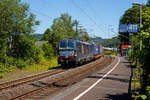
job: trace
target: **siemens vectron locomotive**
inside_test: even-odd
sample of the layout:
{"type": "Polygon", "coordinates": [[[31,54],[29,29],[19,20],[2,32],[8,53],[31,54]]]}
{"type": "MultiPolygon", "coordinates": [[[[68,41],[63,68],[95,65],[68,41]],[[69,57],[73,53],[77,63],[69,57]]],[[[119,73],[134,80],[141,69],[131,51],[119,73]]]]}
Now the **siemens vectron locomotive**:
{"type": "Polygon", "coordinates": [[[100,45],[92,43],[84,42],[83,42],[79,40],[72,39],[68,39],[66,40],[61,40],[59,43],[59,52],[58,63],[64,66],[65,65],[73,65],[86,63],[96,59],[100,57],[101,55],[102,57],[102,47],[101,49],[100,45]]]}

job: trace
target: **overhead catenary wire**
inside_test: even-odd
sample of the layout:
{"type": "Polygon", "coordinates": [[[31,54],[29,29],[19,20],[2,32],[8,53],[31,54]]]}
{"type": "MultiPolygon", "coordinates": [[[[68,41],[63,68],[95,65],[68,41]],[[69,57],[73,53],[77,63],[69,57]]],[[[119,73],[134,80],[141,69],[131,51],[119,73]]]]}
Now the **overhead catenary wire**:
{"type": "Polygon", "coordinates": [[[89,5],[88,6],[92,11],[95,16],[99,19],[100,19],[101,23],[104,25],[106,25],[103,21],[101,17],[98,15],[96,11],[93,7],[89,0],[86,1],[88,2],[85,2],[89,5]]]}
{"type": "Polygon", "coordinates": [[[38,11],[34,9],[30,9],[33,11],[39,14],[40,15],[41,15],[49,19],[53,19],[53,18],[49,16],[38,11]]]}
{"type": "MultiPolygon", "coordinates": [[[[106,34],[106,32],[103,31],[103,29],[100,28],[99,25],[95,22],[95,20],[94,21],[93,18],[86,13],[86,11],[83,10],[79,5],[77,5],[74,1],[74,0],[71,0],[72,3],[76,8],[78,8],[84,15],[86,15],[91,22],[93,22],[95,26],[96,26],[101,34],[101,31],[103,31],[103,33],[105,33],[106,34]],[[101,29],[100,31],[99,29],[101,29]]],[[[108,34],[107,34],[108,35],[108,34]]]]}
{"type": "MultiPolygon", "coordinates": [[[[37,13],[42,16],[43,16],[52,20],[54,20],[54,18],[50,17],[50,16],[40,12],[34,9],[30,9],[33,11],[37,13]]],[[[46,1],[44,0],[40,0],[44,3],[42,4],[50,4],[46,1]]],[[[63,26],[59,24],[58,26],[60,27],[56,27],[56,31],[57,30],[61,27],[63,26]]],[[[59,12],[61,11],[59,9],[55,9],[59,12]]],[[[51,5],[53,6],[52,3],[51,5]]]]}
{"type": "MultiPolygon", "coordinates": [[[[38,11],[33,9],[30,9],[33,11],[39,14],[40,15],[41,15],[48,18],[53,19],[53,18],[49,16],[38,11]]],[[[62,27],[62,25],[58,25],[61,27],[62,27]]],[[[58,31],[58,26],[57,29],[58,31]]],[[[88,15],[87,14],[87,16],[88,16],[88,15]]],[[[92,21],[92,18],[91,19],[92,21]]]]}
{"type": "Polygon", "coordinates": [[[48,3],[46,0],[40,0],[44,5],[48,5],[46,6],[48,8],[50,5],[53,6],[53,8],[55,8],[58,12],[61,12],[60,9],[57,8],[52,3],[48,3]],[[48,7],[47,6],[48,6],[48,7]]]}
{"type": "MultiPolygon", "coordinates": [[[[53,18],[48,15],[42,13],[34,9],[30,9],[33,11],[44,17],[49,18],[47,19],[52,19],[53,21],[53,18]]],[[[56,31],[57,30],[61,27],[63,26],[59,24],[58,26],[60,27],[56,27],[56,31]]]]}
{"type": "MultiPolygon", "coordinates": [[[[86,4],[87,3],[88,4],[87,8],[88,6],[93,13],[98,20],[99,18],[102,24],[103,25],[107,26],[103,21],[101,17],[97,14],[96,10],[94,9],[92,5],[89,1],[90,0],[87,0],[86,4]]],[[[111,37],[110,33],[109,35],[108,33],[107,35],[111,37]]],[[[101,26],[99,25],[98,25],[99,27],[101,26]]],[[[105,33],[106,33],[106,32],[105,31],[105,33]]]]}
{"type": "MultiPolygon", "coordinates": [[[[93,6],[92,7],[92,3],[88,0],[87,1],[88,7],[90,7],[90,8],[96,16],[99,20],[100,19],[102,24],[106,26],[107,26],[106,24],[102,19],[97,13],[93,6]]],[[[113,35],[107,34],[111,37],[113,35]]],[[[109,24],[108,27],[109,26],[110,26],[109,24]]],[[[111,26],[112,26],[113,25],[111,25],[111,26]]],[[[109,33],[109,32],[108,31],[108,33],[109,33]]],[[[116,33],[116,35],[117,35],[117,34],[116,33]]]]}
{"type": "MultiPolygon", "coordinates": [[[[77,6],[78,6],[78,9],[79,7],[83,14],[84,13],[87,17],[88,15],[88,17],[94,24],[98,29],[101,34],[101,31],[102,31],[107,35],[109,35],[105,33],[107,32],[104,32],[101,28],[101,30],[99,30],[100,28],[98,24],[94,21],[92,17],[87,14],[86,11],[82,10],[81,6],[80,8],[73,0],[73,4],[77,6]]],[[[38,14],[50,19],[54,19],[53,18],[49,16],[38,11],[34,9],[30,9],[33,11],[37,13],[38,13],[38,14]]],[[[62,25],[59,26],[62,27],[62,25]]]]}
{"type": "MultiPolygon", "coordinates": [[[[88,2],[85,2],[89,5],[88,6],[92,11],[96,18],[97,16],[97,19],[100,19],[101,23],[103,24],[101,25],[108,26],[106,24],[102,19],[97,13],[93,6],[92,7],[92,2],[91,4],[89,0],[86,1],[88,2]]],[[[107,35],[111,37],[113,36],[109,34],[109,31],[107,35]]],[[[99,27],[100,27],[100,26],[99,25],[99,27]]],[[[105,33],[106,33],[106,32],[105,31],[105,33]]]]}

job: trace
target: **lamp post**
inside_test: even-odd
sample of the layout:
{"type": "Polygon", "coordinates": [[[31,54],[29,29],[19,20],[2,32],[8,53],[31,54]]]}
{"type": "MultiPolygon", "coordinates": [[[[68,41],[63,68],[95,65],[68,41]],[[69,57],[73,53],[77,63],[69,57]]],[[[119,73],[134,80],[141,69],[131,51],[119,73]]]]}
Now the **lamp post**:
{"type": "MultiPolygon", "coordinates": [[[[142,22],[142,4],[138,3],[132,3],[133,6],[139,6],[140,8],[140,26],[141,28],[142,22]]],[[[142,41],[140,41],[140,52],[142,49],[142,41]]],[[[141,29],[140,30],[141,35],[142,34],[141,29]]]]}
{"type": "MultiPolygon", "coordinates": [[[[142,4],[138,3],[134,3],[131,5],[140,7],[140,33],[142,34],[141,30],[142,20],[142,4]]],[[[137,62],[139,72],[141,73],[140,69],[141,70],[142,69],[138,66],[140,66],[139,63],[139,59],[137,62]]],[[[142,40],[140,40],[140,52],[142,49],[142,40]]],[[[135,81],[134,83],[134,88],[135,86],[135,81]]],[[[142,80],[143,82],[143,79],[142,80]]]]}

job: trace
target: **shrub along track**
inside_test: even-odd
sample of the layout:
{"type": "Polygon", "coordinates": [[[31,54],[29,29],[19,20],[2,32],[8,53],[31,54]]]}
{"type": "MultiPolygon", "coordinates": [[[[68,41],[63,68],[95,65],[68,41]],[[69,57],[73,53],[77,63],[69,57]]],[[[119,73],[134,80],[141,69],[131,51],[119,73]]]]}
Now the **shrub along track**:
{"type": "Polygon", "coordinates": [[[96,71],[105,67],[111,63],[112,62],[112,58],[109,56],[104,56],[104,57],[96,61],[89,64],[83,65],[83,66],[71,69],[66,70],[68,71],[61,72],[46,78],[33,82],[32,82],[29,84],[19,86],[13,89],[9,89],[1,91],[0,95],[0,99],[1,98],[5,100],[9,100],[9,99],[13,100],[28,99],[35,100],[44,98],[44,97],[54,93],[58,92],[63,89],[67,88],[67,87],[72,85],[80,81],[84,78],[96,71]]]}

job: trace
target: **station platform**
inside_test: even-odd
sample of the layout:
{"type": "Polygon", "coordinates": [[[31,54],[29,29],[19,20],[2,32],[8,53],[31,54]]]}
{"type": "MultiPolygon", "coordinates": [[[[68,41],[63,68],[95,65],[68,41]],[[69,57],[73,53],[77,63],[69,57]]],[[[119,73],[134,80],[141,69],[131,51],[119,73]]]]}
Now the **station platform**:
{"type": "Polygon", "coordinates": [[[98,71],[94,74],[90,76],[89,76],[82,81],[74,85],[70,88],[69,88],[50,99],[48,100],[130,100],[130,94],[129,94],[131,86],[130,85],[131,80],[132,76],[132,69],[130,63],[125,58],[121,57],[116,57],[112,64],[102,70],[98,71]]]}

